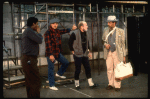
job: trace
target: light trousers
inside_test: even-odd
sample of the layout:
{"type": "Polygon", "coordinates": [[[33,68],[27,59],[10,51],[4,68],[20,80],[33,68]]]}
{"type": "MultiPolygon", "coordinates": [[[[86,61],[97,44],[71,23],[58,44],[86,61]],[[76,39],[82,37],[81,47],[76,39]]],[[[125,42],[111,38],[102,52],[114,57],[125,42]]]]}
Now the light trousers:
{"type": "Polygon", "coordinates": [[[121,62],[118,60],[117,53],[116,51],[113,52],[109,51],[106,61],[107,68],[107,72],[108,80],[109,84],[107,85],[110,85],[116,88],[121,88],[121,81],[116,81],[115,78],[115,74],[114,69],[117,67],[115,66],[121,62]]]}

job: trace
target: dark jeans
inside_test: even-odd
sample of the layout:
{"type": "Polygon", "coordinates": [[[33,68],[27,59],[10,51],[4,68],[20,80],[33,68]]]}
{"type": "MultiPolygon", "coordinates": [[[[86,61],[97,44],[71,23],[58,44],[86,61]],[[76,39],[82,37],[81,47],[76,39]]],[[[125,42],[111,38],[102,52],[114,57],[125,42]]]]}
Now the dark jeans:
{"type": "MultiPolygon", "coordinates": [[[[55,86],[54,72],[54,63],[52,63],[50,59],[48,58],[50,57],[47,57],[48,67],[48,78],[50,87],[55,86]]],[[[69,64],[68,60],[60,53],[59,54],[59,58],[56,58],[56,60],[60,62],[62,64],[58,72],[56,73],[61,76],[62,76],[66,70],[69,64]]]]}
{"type": "Polygon", "coordinates": [[[23,54],[21,60],[23,69],[25,76],[25,80],[27,95],[28,98],[40,98],[40,94],[41,80],[38,67],[37,66],[37,56],[27,55],[23,54]],[[26,63],[29,61],[30,61],[30,64],[26,63]]]}
{"type": "Polygon", "coordinates": [[[78,57],[74,55],[73,55],[75,63],[75,75],[74,76],[75,80],[79,80],[79,75],[81,71],[81,62],[83,64],[85,71],[87,79],[90,78],[91,78],[91,70],[88,57],[78,57]]]}

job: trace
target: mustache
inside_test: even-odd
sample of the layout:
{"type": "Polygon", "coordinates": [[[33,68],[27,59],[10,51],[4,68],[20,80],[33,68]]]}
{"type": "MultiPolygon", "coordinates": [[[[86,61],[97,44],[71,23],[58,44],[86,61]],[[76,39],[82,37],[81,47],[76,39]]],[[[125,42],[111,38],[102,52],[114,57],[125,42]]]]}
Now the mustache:
{"type": "Polygon", "coordinates": [[[53,27],[57,27],[59,26],[55,26],[53,27]]]}

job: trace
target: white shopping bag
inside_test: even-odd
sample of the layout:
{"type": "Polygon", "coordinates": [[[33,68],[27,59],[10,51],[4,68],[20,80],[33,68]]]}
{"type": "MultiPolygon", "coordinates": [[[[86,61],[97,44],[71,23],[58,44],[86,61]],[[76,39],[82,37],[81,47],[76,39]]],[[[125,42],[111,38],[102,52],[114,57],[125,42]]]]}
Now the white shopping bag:
{"type": "Polygon", "coordinates": [[[125,64],[122,62],[121,62],[118,64],[117,65],[115,69],[115,79],[118,80],[122,80],[130,77],[133,76],[133,70],[130,62],[125,64]]]}

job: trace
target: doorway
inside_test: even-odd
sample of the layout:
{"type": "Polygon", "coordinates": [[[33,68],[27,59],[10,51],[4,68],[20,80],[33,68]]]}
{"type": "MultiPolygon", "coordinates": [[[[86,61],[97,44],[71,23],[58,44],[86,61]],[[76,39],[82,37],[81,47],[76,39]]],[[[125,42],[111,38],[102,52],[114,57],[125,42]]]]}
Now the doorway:
{"type": "Polygon", "coordinates": [[[135,16],[130,16],[132,17],[127,17],[127,31],[128,47],[128,57],[129,63],[130,61],[133,67],[133,73],[136,77],[138,72],[148,73],[148,62],[147,58],[148,60],[147,54],[148,56],[148,48],[149,50],[148,45],[149,45],[148,42],[148,24],[147,26],[148,20],[148,16],[139,17],[135,16]],[[147,44],[147,48],[146,46],[147,44]]]}

